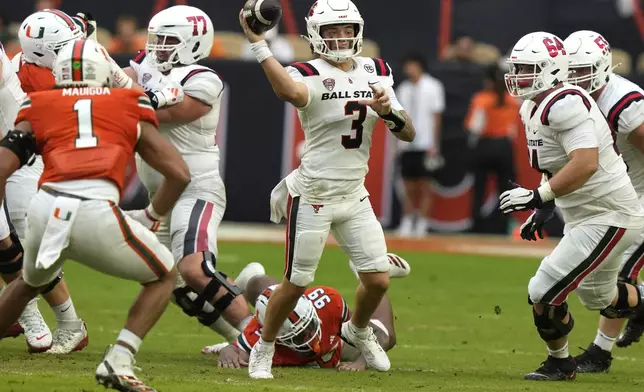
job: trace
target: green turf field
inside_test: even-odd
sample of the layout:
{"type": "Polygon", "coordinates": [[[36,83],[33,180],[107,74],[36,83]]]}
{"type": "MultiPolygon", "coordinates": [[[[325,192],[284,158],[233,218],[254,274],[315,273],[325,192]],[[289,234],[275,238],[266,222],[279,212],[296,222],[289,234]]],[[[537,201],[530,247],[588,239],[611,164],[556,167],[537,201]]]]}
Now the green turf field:
{"type": "MultiPolygon", "coordinates": [[[[139,377],[160,391],[326,391],[585,391],[640,391],[644,386],[644,345],[640,344],[629,349],[615,349],[612,373],[599,375],[578,375],[577,381],[558,385],[522,381],[522,374],[537,367],[545,357],[545,349],[532,325],[532,315],[526,299],[527,282],[538,265],[538,260],[398,252],[411,263],[412,271],[408,278],[393,281],[390,292],[396,317],[398,345],[390,353],[393,368],[387,373],[340,374],[332,370],[276,369],[274,381],[255,381],[248,379],[246,370],[221,370],[216,367],[216,359],[200,354],[202,346],[218,342],[219,338],[171,305],[162,320],[147,338],[138,357],[139,377]]],[[[63,357],[27,354],[23,338],[0,341],[0,392],[98,391],[104,389],[95,384],[93,374],[106,346],[114,340],[123,323],[128,307],[137,291],[137,285],[106,277],[71,262],[64,269],[78,312],[88,323],[90,344],[84,351],[63,357]]],[[[221,244],[218,267],[235,276],[248,261],[262,260],[271,274],[280,276],[283,265],[282,246],[243,244],[221,244]]],[[[316,283],[336,286],[352,304],[356,282],[345,262],[345,257],[336,247],[325,250],[316,283]]],[[[573,355],[579,352],[578,346],[586,347],[596,333],[597,314],[585,310],[573,296],[569,301],[576,320],[571,343],[573,355]]],[[[43,300],[39,306],[52,326],[53,317],[43,300]]]]}

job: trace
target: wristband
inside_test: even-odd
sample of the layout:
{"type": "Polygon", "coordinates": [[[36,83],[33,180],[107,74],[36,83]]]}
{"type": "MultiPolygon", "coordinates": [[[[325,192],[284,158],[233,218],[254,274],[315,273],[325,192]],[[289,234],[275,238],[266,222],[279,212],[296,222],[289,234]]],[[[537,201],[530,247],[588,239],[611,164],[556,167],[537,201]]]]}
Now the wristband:
{"type": "Polygon", "coordinates": [[[385,122],[390,131],[396,133],[400,132],[406,124],[406,122],[397,112],[392,109],[390,113],[386,115],[379,115],[385,122]]]}
{"type": "Polygon", "coordinates": [[[165,99],[162,99],[162,102],[160,102],[159,97],[161,94],[158,95],[154,93],[156,92],[150,91],[145,91],[145,93],[149,98],[151,102],[152,107],[156,110],[160,107],[162,107],[166,104],[165,99]]]}
{"type": "Polygon", "coordinates": [[[273,57],[271,50],[270,50],[266,41],[264,40],[258,42],[249,44],[252,51],[256,56],[257,62],[261,63],[270,57],[273,57]]]}
{"type": "Polygon", "coordinates": [[[155,211],[151,203],[146,208],[145,210],[144,210],[148,218],[155,221],[158,221],[163,217],[155,211]]]}
{"type": "Polygon", "coordinates": [[[548,181],[547,181],[537,188],[537,191],[542,201],[542,203],[546,203],[555,199],[556,197],[555,193],[552,190],[550,185],[548,181]]]}

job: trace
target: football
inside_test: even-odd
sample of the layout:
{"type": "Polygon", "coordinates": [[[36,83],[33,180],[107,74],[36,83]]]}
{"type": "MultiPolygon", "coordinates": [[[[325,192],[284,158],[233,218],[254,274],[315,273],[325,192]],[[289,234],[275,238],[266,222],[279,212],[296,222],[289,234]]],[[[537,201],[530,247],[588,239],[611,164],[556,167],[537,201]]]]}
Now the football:
{"type": "Polygon", "coordinates": [[[248,0],[243,7],[243,15],[250,28],[254,33],[259,34],[270,30],[278,24],[282,15],[282,8],[279,0],[248,0]]]}

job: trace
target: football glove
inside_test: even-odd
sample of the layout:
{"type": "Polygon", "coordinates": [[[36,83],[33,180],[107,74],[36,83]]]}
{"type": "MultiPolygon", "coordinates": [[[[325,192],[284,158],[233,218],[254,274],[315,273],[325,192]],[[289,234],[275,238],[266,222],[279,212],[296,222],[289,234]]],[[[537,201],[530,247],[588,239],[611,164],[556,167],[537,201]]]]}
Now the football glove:
{"type": "Polygon", "coordinates": [[[146,95],[150,98],[153,108],[156,109],[161,108],[167,106],[171,106],[180,103],[184,98],[184,93],[182,88],[179,83],[171,82],[164,87],[159,90],[146,91],[146,95]]]}
{"type": "Polygon", "coordinates": [[[543,239],[543,229],[546,223],[554,217],[554,211],[555,207],[554,200],[545,204],[534,212],[530,216],[520,227],[520,235],[522,239],[529,241],[537,241],[536,234],[541,239],[543,239]]]}
{"type": "Polygon", "coordinates": [[[147,208],[139,210],[124,211],[127,216],[136,221],[140,223],[145,227],[151,231],[155,232],[159,230],[161,216],[156,213],[150,204],[147,208]]]}
{"type": "Polygon", "coordinates": [[[512,186],[516,186],[516,188],[505,191],[500,196],[500,209],[505,215],[516,211],[539,208],[543,205],[539,192],[536,190],[528,190],[512,182],[511,183],[512,186]]]}

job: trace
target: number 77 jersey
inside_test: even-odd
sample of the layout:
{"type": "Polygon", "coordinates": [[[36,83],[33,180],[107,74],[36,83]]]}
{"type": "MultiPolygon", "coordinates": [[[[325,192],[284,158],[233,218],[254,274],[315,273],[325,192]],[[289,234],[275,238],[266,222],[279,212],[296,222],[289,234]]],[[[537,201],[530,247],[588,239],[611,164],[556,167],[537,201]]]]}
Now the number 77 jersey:
{"type": "MultiPolygon", "coordinates": [[[[368,83],[378,81],[390,97],[393,109],[402,110],[393,90],[393,78],[390,67],[383,60],[356,56],[353,60],[353,68],[346,72],[329,64],[325,60],[317,59],[304,63],[294,63],[286,69],[295,81],[305,83],[309,92],[308,104],[298,109],[298,114],[305,137],[305,148],[298,173],[304,178],[303,185],[316,180],[337,180],[340,186],[332,186],[324,195],[316,194],[320,198],[348,195],[361,188],[368,170],[368,163],[374,127],[379,118],[376,112],[358,101],[371,99],[373,93],[368,83]]],[[[301,188],[322,188],[306,185],[301,188]]],[[[305,196],[307,189],[300,189],[305,196]]]]}
{"type": "Polygon", "coordinates": [[[45,168],[39,182],[39,187],[44,183],[54,183],[77,180],[104,179],[111,183],[122,193],[124,185],[126,169],[133,155],[140,133],[139,121],[143,121],[158,126],[156,115],[147,96],[130,89],[112,89],[102,88],[67,88],[31,93],[21,106],[15,124],[25,121],[30,122],[37,144],[38,154],[42,155],[45,168]]]}

